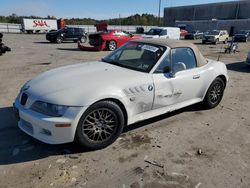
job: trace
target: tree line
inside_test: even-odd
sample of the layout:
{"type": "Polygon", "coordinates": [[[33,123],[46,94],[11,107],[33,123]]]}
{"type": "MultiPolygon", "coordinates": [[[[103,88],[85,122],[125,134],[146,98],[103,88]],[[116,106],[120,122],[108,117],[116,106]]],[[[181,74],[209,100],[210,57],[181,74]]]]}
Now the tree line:
{"type": "MultiPolygon", "coordinates": [[[[98,20],[90,18],[76,18],[64,19],[67,26],[68,25],[93,25],[99,22],[105,22],[109,24],[110,25],[146,25],[144,26],[151,25],[158,25],[159,22],[158,17],[152,14],[136,14],[123,18],[114,18],[106,20],[98,20]]],[[[13,15],[5,16],[0,16],[0,23],[10,23],[21,24],[23,18],[42,19],[56,19],[56,17],[52,16],[43,17],[33,16],[19,16],[15,14],[11,14],[13,15]]],[[[162,18],[160,18],[160,23],[162,23],[162,18]]]]}

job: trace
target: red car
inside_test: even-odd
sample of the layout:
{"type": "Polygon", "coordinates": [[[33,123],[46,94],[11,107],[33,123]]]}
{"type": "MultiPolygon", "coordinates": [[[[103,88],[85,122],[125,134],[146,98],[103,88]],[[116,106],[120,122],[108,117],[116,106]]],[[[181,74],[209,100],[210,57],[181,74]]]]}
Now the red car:
{"type": "Polygon", "coordinates": [[[92,47],[85,46],[79,43],[78,42],[78,46],[81,50],[85,50],[100,51],[106,49],[112,51],[119,47],[125,43],[131,40],[140,39],[142,39],[142,37],[133,35],[127,32],[120,30],[109,30],[106,32],[101,32],[93,34],[91,34],[88,36],[89,40],[89,43],[92,47]]]}
{"type": "Polygon", "coordinates": [[[189,32],[183,29],[181,30],[180,31],[180,35],[181,37],[185,37],[188,33],[189,32]]]}

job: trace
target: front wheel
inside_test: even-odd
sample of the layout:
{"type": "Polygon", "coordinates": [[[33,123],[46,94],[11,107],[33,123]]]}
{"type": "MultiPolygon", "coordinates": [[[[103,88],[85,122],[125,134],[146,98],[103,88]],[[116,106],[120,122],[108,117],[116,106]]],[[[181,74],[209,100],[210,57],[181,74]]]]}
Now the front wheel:
{"type": "Polygon", "coordinates": [[[118,138],[122,131],[124,126],[124,116],[122,111],[120,107],[115,103],[111,101],[103,101],[96,103],[89,107],[86,111],[81,118],[79,122],[76,130],[75,141],[77,142],[85,148],[93,150],[100,149],[105,147],[111,144],[118,138]]]}
{"type": "Polygon", "coordinates": [[[113,40],[112,40],[108,42],[107,46],[108,50],[112,51],[116,49],[117,47],[116,42],[113,40]]]}
{"type": "Polygon", "coordinates": [[[216,107],[220,102],[222,99],[224,93],[225,85],[225,84],[221,78],[217,77],[212,83],[209,88],[203,101],[204,105],[209,109],[216,107]]]}

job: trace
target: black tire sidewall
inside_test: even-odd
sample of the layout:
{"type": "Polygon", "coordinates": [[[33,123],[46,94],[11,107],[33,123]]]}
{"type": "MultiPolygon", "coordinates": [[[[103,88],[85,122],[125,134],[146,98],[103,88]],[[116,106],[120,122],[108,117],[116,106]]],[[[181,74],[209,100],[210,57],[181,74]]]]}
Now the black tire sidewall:
{"type": "Polygon", "coordinates": [[[101,149],[113,143],[119,136],[122,132],[124,127],[124,115],[120,107],[115,103],[111,101],[101,101],[92,105],[87,109],[79,120],[75,135],[75,141],[82,146],[87,149],[93,150],[100,149],[101,149]],[[106,108],[110,110],[115,113],[116,116],[118,121],[118,126],[116,129],[114,134],[107,140],[101,143],[94,143],[89,141],[82,132],[82,125],[84,120],[86,116],[94,110],[98,109],[99,108],[106,108]]]}
{"type": "Polygon", "coordinates": [[[204,101],[203,101],[208,109],[214,108],[220,103],[222,99],[224,94],[225,84],[221,78],[217,77],[212,83],[209,87],[206,94],[204,101]],[[220,97],[216,103],[212,103],[210,100],[209,94],[214,85],[216,84],[218,83],[222,84],[222,92],[220,97]]]}

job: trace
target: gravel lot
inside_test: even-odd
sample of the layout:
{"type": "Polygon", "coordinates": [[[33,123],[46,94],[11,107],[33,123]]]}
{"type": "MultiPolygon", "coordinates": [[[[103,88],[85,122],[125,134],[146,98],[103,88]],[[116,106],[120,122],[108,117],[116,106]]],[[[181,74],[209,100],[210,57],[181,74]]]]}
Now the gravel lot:
{"type": "Polygon", "coordinates": [[[243,64],[247,53],[250,49],[250,43],[239,43],[239,52],[235,54],[227,54],[221,53],[223,44],[216,45],[199,45],[200,41],[195,41],[205,56],[216,60],[220,54],[220,60],[226,63],[229,71],[230,81],[226,88],[224,98],[219,106],[211,110],[204,110],[196,105],[132,125],[126,129],[119,139],[112,145],[102,150],[96,151],[85,151],[73,144],[55,145],[48,145],[35,140],[20,131],[13,114],[12,104],[21,86],[28,80],[40,73],[56,67],[99,59],[109,52],[85,52],[77,50],[76,43],[51,44],[46,41],[44,35],[5,34],[3,39],[8,46],[12,48],[12,52],[7,53],[0,57],[0,187],[42,187],[69,187],[136,188],[250,188],[250,182],[250,76],[250,68],[243,64]],[[201,155],[196,154],[200,148],[201,155]]]}

